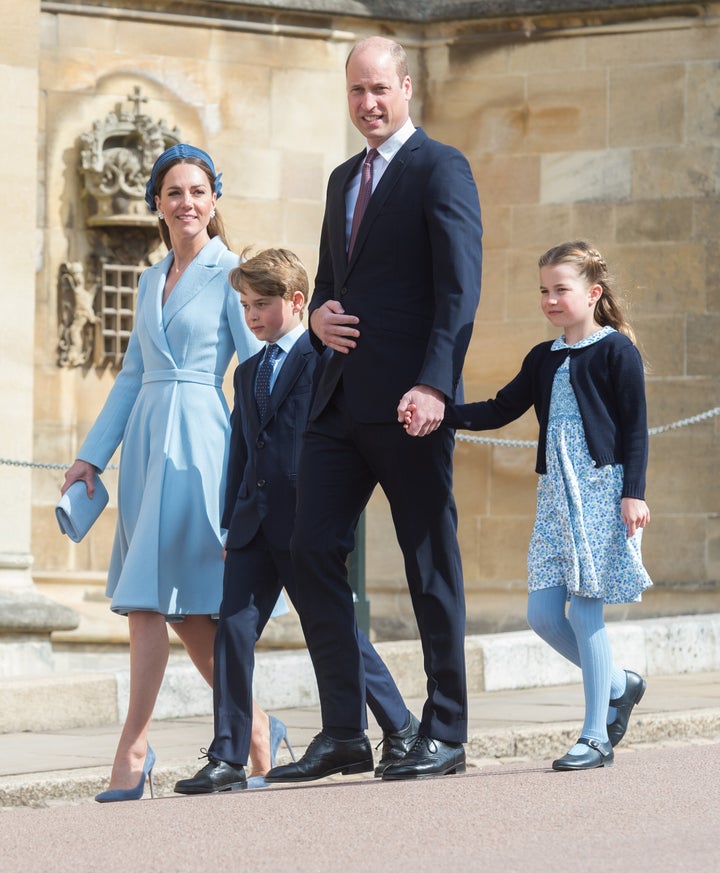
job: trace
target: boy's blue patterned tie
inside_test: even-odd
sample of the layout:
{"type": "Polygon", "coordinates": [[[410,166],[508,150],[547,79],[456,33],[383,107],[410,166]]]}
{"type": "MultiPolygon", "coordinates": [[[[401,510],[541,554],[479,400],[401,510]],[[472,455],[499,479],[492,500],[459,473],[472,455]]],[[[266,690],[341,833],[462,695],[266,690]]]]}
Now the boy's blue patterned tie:
{"type": "Polygon", "coordinates": [[[258,414],[260,421],[264,421],[268,409],[270,393],[270,382],[274,363],[279,353],[280,349],[278,345],[273,343],[268,346],[259,366],[255,391],[256,402],[258,414]]]}

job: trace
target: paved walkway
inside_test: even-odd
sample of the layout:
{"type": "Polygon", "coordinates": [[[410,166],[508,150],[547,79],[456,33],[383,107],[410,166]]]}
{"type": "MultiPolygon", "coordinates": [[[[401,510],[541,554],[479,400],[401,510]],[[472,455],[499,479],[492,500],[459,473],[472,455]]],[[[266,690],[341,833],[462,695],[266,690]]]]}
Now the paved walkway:
{"type": "MultiPolygon", "coordinates": [[[[96,792],[105,789],[120,727],[116,724],[60,730],[32,730],[0,735],[0,807],[39,806],[91,801],[96,792]]],[[[470,698],[470,736],[467,748],[470,768],[498,765],[520,759],[543,760],[562,755],[578,736],[583,714],[582,687],[576,684],[519,690],[475,693],[470,698]]],[[[720,672],[704,672],[670,676],[653,676],[648,679],[648,689],[632,720],[623,746],[720,739],[720,672]]],[[[157,755],[156,790],[160,795],[171,795],[175,781],[193,774],[203,764],[196,758],[212,738],[212,717],[202,716],[156,720],[151,729],[151,743],[157,755]]],[[[318,706],[275,709],[273,713],[285,721],[296,752],[300,754],[321,726],[318,706]]],[[[379,742],[381,734],[373,722],[368,732],[373,743],[379,742]]],[[[421,700],[409,698],[408,704],[419,714],[421,700]]]]}

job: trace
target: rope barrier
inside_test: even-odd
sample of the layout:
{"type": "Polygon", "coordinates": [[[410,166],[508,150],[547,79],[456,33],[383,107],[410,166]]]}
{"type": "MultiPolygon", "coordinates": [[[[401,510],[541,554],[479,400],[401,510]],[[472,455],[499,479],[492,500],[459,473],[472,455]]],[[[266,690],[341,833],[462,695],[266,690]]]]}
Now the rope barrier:
{"type": "MultiPolygon", "coordinates": [[[[465,433],[458,433],[455,440],[472,443],[508,447],[537,447],[537,441],[527,440],[515,440],[472,436],[465,433]]],[[[720,415],[720,407],[716,407],[691,417],[676,421],[670,424],[654,427],[648,430],[649,435],[653,436],[694,424],[720,415]]]]}
{"type": "MultiPolygon", "coordinates": [[[[537,446],[537,441],[529,440],[516,440],[474,436],[464,433],[457,433],[456,440],[470,443],[508,447],[528,447],[533,448],[537,446]]],[[[669,424],[650,428],[648,434],[653,436],[691,425],[720,415],[720,407],[714,407],[694,416],[679,420],[669,424]]],[[[19,461],[0,458],[0,466],[23,467],[29,467],[38,469],[65,470],[69,468],[69,464],[35,462],[25,461],[19,461]]],[[[107,470],[113,470],[118,469],[118,465],[108,465],[107,470]]]]}
{"type": "MultiPolygon", "coordinates": [[[[68,464],[35,462],[11,460],[10,459],[0,458],[0,466],[4,465],[14,467],[29,467],[38,469],[59,470],[67,470],[72,465],[68,464]]],[[[109,465],[104,469],[109,470],[117,470],[120,465],[109,465]]]]}

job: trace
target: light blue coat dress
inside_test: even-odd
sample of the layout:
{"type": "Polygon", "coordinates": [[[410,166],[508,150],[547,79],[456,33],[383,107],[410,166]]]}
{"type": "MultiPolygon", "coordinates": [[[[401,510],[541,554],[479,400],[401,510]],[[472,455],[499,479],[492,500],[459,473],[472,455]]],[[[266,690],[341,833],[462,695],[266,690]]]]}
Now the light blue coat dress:
{"type": "Polygon", "coordinates": [[[223,560],[220,524],[229,438],[229,410],[220,386],[234,351],[242,362],[262,346],[247,329],[238,293],[228,283],[228,273],[239,261],[216,236],[203,249],[187,268],[162,307],[163,290],[172,255],[142,273],[139,283],[135,323],[121,370],[103,408],[77,455],[103,470],[122,440],[118,488],[118,521],[106,588],[113,611],[124,614],[136,610],[157,611],[171,619],[190,614],[217,614],[222,597],[223,560]]]}

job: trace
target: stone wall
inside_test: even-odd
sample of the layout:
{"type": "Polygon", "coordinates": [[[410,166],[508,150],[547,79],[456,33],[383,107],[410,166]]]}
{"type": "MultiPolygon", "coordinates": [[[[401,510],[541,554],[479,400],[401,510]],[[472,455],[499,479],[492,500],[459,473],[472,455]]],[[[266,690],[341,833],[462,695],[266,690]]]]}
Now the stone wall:
{"type": "MultiPolygon", "coordinates": [[[[298,251],[313,274],[327,177],[332,167],[362,146],[345,113],[343,65],[353,40],[377,32],[394,35],[409,48],[414,87],[412,120],[469,155],[484,209],[485,259],[483,292],[466,369],[466,397],[484,400],[513,376],[530,345],[553,335],[538,309],[536,257],[549,246],[569,238],[588,237],[602,250],[629,295],[632,319],[647,361],[650,425],[665,425],[720,404],[720,245],[717,241],[720,120],[719,5],[668,4],[545,15],[501,15],[424,23],[322,14],[273,2],[273,15],[239,3],[232,22],[154,14],[155,4],[137,2],[134,10],[63,10],[63,3],[45,4],[40,21],[40,263],[36,297],[35,458],[69,463],[111,385],[112,373],[91,368],[57,368],[57,272],[62,262],[83,257],[86,244],[78,177],[78,137],[140,86],[148,101],[144,111],[179,127],[184,138],[209,149],[225,176],[221,207],[234,247],[284,245],[298,251]]],[[[631,614],[635,617],[720,610],[720,504],[717,469],[720,458],[720,417],[652,437],[648,500],[654,518],[645,538],[646,562],[657,586],[631,614]]],[[[534,512],[534,450],[460,442],[456,454],[456,489],[471,631],[524,627],[525,555],[534,512]]],[[[112,541],[114,500],[87,541],[76,547],[57,534],[52,511],[62,473],[34,472],[32,545],[37,579],[45,591],[80,610],[87,638],[123,638],[125,622],[109,623],[100,588],[112,541]]],[[[375,632],[385,639],[412,635],[414,626],[386,502],[377,493],[367,512],[367,584],[375,632]]],[[[534,440],[537,427],[529,416],[492,436],[534,440]]],[[[112,495],[114,473],[106,476],[112,495]]]]}

